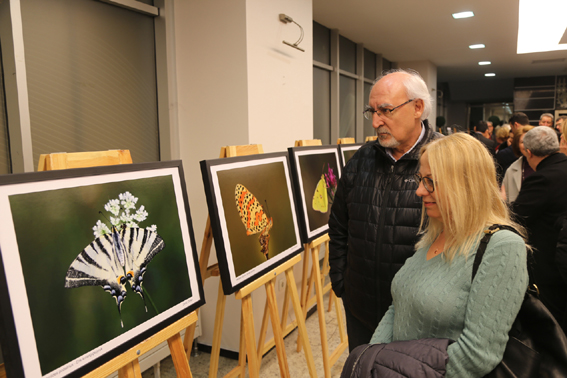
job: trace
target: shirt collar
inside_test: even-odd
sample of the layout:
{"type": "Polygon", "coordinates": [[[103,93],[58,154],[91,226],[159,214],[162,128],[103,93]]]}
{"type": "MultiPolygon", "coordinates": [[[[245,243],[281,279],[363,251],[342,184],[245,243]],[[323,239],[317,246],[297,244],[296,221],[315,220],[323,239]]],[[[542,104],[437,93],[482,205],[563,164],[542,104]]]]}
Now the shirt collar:
{"type": "MultiPolygon", "coordinates": [[[[405,153],[400,157],[400,160],[404,156],[412,151],[415,147],[423,138],[425,134],[425,127],[422,121],[421,123],[421,131],[420,135],[418,139],[412,147],[405,153]]],[[[390,148],[386,148],[386,152],[394,161],[398,161],[399,159],[394,158],[393,154],[392,156],[392,151],[390,148]]]]}

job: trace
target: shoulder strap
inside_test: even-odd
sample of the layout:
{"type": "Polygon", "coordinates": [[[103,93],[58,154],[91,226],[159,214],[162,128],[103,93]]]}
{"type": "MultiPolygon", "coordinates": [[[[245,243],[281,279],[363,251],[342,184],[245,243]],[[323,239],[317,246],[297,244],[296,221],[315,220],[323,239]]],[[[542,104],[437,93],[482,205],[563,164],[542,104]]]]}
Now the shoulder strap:
{"type": "Polygon", "coordinates": [[[485,234],[481,240],[473,263],[473,267],[471,281],[473,280],[477,272],[488,244],[492,235],[496,232],[503,229],[511,231],[517,234],[519,234],[517,230],[510,226],[504,225],[495,224],[484,231],[485,234]]]}

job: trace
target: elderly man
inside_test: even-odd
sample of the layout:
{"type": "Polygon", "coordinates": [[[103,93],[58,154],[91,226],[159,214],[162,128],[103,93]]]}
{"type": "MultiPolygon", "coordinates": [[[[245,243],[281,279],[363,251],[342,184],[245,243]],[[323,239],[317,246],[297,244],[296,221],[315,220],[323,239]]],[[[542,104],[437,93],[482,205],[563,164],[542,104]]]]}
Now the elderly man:
{"type": "Polygon", "coordinates": [[[520,221],[527,227],[529,236],[528,242],[534,248],[535,266],[535,281],[539,288],[541,301],[545,304],[565,330],[567,323],[565,318],[567,302],[567,280],[562,279],[555,254],[558,237],[558,230],[554,227],[557,221],[567,210],[567,156],[558,152],[559,146],[555,132],[551,127],[536,127],[525,134],[523,141],[526,151],[526,159],[535,172],[523,182],[518,196],[512,205],[513,212],[518,215],[520,221]]]}
{"type": "Polygon", "coordinates": [[[361,344],[368,343],[380,320],[392,302],[390,291],[392,278],[409,256],[413,255],[421,216],[421,201],[415,194],[418,185],[413,176],[418,170],[419,149],[428,142],[441,136],[430,128],[426,119],[432,106],[428,88],[422,78],[415,72],[397,70],[384,75],[375,82],[369,97],[369,104],[364,112],[365,117],[370,120],[377,133],[378,141],[363,145],[350,160],[343,171],[334,200],[329,221],[330,251],[330,275],[333,289],[337,296],[342,298],[345,309],[350,350],[361,344]]]}
{"type": "Polygon", "coordinates": [[[553,123],[554,117],[552,114],[548,113],[544,113],[540,116],[539,125],[540,126],[546,126],[554,128],[553,127],[553,123]]]}

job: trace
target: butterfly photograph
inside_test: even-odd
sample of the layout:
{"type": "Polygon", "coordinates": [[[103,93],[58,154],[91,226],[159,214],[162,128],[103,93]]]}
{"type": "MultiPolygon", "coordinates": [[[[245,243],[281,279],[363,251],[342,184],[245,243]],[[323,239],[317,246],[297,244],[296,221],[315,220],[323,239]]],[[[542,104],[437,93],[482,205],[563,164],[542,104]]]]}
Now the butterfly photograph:
{"type": "Polygon", "coordinates": [[[9,303],[0,302],[0,306],[13,309],[12,327],[6,332],[15,336],[2,341],[2,347],[14,343],[24,362],[10,361],[27,376],[81,376],[154,334],[204,304],[204,298],[181,163],[177,161],[45,172],[22,175],[12,175],[9,179],[22,181],[3,183],[0,176],[0,206],[3,224],[0,240],[3,267],[0,288],[11,299],[9,303]],[[33,331],[19,334],[20,328],[33,331]]]}
{"type": "Polygon", "coordinates": [[[364,143],[358,143],[356,144],[340,144],[339,147],[342,167],[344,167],[352,157],[364,143]]]}
{"type": "Polygon", "coordinates": [[[273,153],[202,161],[201,166],[214,240],[224,293],[228,295],[286,261],[301,251],[302,245],[297,221],[296,208],[288,160],[287,153],[273,153]]]}
{"type": "Polygon", "coordinates": [[[336,191],[341,172],[339,158],[339,152],[337,146],[311,146],[307,147],[295,147],[289,148],[289,153],[296,191],[299,195],[299,217],[303,241],[307,243],[327,232],[329,215],[336,191]]]}

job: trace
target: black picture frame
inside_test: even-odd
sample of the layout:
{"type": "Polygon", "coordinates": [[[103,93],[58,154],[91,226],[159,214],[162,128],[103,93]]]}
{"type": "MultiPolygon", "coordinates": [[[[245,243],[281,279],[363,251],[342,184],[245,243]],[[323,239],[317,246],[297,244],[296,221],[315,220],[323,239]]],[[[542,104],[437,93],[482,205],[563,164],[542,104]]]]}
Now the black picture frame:
{"type": "Polygon", "coordinates": [[[342,144],[338,145],[339,147],[341,159],[341,164],[343,168],[347,165],[346,164],[358,149],[366,143],[357,143],[355,144],[342,144]]]}
{"type": "MultiPolygon", "coordinates": [[[[76,377],[83,376],[190,313],[205,303],[189,206],[181,161],[171,161],[5,175],[0,177],[0,307],[1,314],[0,339],[7,375],[11,377],[76,377]],[[116,196],[125,195],[125,190],[139,202],[132,209],[142,210],[130,219],[139,227],[129,224],[116,228],[118,236],[122,232],[137,232],[150,240],[157,233],[166,245],[154,257],[149,257],[149,243],[137,247],[128,246],[126,261],[137,251],[146,258],[143,276],[143,298],[135,294],[126,280],[127,293],[121,304],[100,286],[67,287],[71,265],[89,246],[100,243],[106,237],[93,235],[98,222],[91,228],[95,219],[110,222],[104,205],[116,196]]],[[[102,259],[85,265],[100,267],[102,259]]],[[[126,206],[119,205],[124,216],[126,206]]]]}
{"type": "Polygon", "coordinates": [[[224,295],[229,295],[289,260],[302,250],[293,185],[287,152],[254,155],[201,161],[201,168],[224,295]],[[248,215],[252,222],[247,228],[245,219],[248,215]]]}
{"type": "Polygon", "coordinates": [[[332,202],[342,171],[337,145],[293,147],[288,149],[295,186],[299,211],[298,215],[304,243],[308,243],[320,236],[324,235],[328,230],[328,223],[332,202]],[[331,172],[334,178],[331,177],[331,172]]]}

